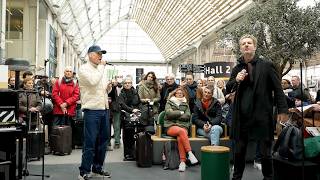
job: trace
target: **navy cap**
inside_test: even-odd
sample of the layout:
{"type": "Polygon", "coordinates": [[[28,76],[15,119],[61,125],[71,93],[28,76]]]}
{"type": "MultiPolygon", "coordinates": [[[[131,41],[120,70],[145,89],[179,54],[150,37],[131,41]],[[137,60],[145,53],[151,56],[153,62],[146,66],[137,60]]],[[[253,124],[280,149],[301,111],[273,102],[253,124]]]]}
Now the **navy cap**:
{"type": "Polygon", "coordinates": [[[106,54],[106,50],[103,50],[99,47],[101,46],[95,45],[94,45],[90,47],[89,46],[88,53],[93,52],[101,52],[102,54],[106,54]]]}

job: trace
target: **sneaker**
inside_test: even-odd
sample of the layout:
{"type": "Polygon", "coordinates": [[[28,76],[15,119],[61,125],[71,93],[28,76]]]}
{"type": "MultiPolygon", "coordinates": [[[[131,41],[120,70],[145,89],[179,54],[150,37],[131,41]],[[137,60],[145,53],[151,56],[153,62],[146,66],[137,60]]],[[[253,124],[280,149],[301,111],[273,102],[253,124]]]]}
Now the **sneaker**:
{"type": "Polygon", "coordinates": [[[79,174],[78,179],[79,180],[89,180],[89,175],[87,174],[82,174],[84,175],[79,174]]]}
{"type": "Polygon", "coordinates": [[[120,148],[120,144],[115,144],[114,147],[114,149],[119,149],[120,148]]]}
{"type": "Polygon", "coordinates": [[[254,161],[254,163],[253,167],[259,170],[262,170],[262,166],[260,162],[254,161]]]}
{"type": "Polygon", "coordinates": [[[98,172],[92,172],[92,176],[90,177],[104,177],[111,178],[111,173],[110,173],[106,171],[100,171],[98,172]]]}
{"type": "Polygon", "coordinates": [[[198,161],[197,159],[191,151],[189,151],[188,154],[188,159],[190,160],[191,164],[195,164],[199,162],[198,161]]]}
{"type": "Polygon", "coordinates": [[[110,146],[108,145],[106,149],[108,151],[113,151],[113,149],[111,145],[110,146]]]}
{"type": "Polygon", "coordinates": [[[184,172],[186,168],[186,166],[185,162],[180,162],[179,167],[179,172],[184,172]]]}

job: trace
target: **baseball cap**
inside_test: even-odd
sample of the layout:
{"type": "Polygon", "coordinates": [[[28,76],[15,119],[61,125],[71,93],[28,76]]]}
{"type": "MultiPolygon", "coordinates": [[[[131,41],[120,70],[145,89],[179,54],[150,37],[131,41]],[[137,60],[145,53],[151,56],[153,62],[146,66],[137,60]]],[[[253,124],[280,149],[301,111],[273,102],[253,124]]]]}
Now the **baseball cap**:
{"type": "Polygon", "coordinates": [[[88,53],[93,52],[101,52],[102,54],[106,54],[106,50],[103,50],[99,47],[101,46],[96,45],[92,45],[90,48],[89,46],[88,53]]]}

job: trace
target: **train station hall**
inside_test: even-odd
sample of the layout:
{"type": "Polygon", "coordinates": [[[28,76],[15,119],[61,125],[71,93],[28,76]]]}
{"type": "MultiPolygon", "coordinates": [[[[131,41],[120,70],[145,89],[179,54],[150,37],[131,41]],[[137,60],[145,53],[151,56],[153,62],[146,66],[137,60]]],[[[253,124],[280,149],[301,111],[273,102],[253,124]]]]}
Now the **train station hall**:
{"type": "Polygon", "coordinates": [[[100,179],[127,180],[320,180],[320,0],[0,0],[0,180],[96,180],[100,179]]]}

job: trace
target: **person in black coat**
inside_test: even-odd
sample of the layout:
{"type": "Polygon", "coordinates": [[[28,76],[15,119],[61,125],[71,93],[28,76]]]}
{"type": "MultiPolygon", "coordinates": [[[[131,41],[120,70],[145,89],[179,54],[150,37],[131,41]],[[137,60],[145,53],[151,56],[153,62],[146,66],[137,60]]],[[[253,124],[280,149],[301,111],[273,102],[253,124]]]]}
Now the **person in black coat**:
{"type": "Polygon", "coordinates": [[[167,99],[170,93],[178,87],[178,86],[175,82],[175,78],[173,74],[171,73],[165,76],[165,78],[166,82],[164,83],[160,92],[160,103],[159,112],[161,112],[165,110],[165,106],[167,102],[167,99]]]}
{"type": "Polygon", "coordinates": [[[128,121],[130,117],[128,113],[133,113],[135,113],[139,111],[142,107],[142,105],[137,91],[133,88],[132,83],[132,78],[130,77],[126,77],[123,83],[123,89],[122,89],[118,100],[120,108],[126,112],[128,112],[126,113],[121,112],[121,116],[120,119],[122,120],[123,124],[123,137],[124,157],[124,161],[128,161],[135,160],[135,141],[134,139],[135,127],[128,121]]]}
{"type": "Polygon", "coordinates": [[[275,103],[278,109],[278,121],[284,121],[288,120],[286,99],[282,89],[279,76],[274,66],[271,61],[264,60],[260,58],[255,54],[257,43],[257,41],[255,37],[251,35],[245,35],[240,38],[239,44],[242,55],[238,60],[239,63],[233,68],[231,75],[226,88],[228,93],[235,89],[236,89],[232,118],[233,116],[231,137],[234,141],[234,165],[233,180],[241,180],[245,166],[245,161],[246,149],[249,139],[255,140],[260,142],[260,152],[262,156],[262,172],[265,180],[269,180],[273,179],[273,172],[271,152],[272,141],[274,137],[273,118],[273,104],[275,103]]]}

